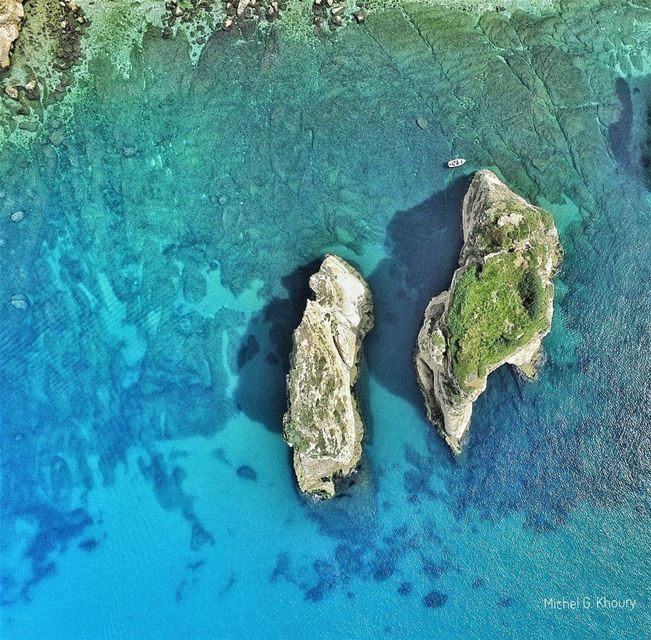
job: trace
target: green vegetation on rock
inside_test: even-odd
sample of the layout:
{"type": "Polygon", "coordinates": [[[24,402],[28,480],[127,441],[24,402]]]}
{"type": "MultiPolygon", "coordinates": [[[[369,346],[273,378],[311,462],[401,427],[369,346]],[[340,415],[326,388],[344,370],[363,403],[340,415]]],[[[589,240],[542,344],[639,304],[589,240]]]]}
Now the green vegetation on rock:
{"type": "Polygon", "coordinates": [[[448,317],[447,327],[449,332],[453,374],[462,388],[471,387],[473,382],[486,374],[488,368],[502,360],[515,350],[527,344],[535,334],[543,330],[547,322],[546,301],[551,292],[545,288],[537,271],[529,266],[530,256],[524,257],[522,253],[503,253],[489,258],[482,267],[474,264],[466,269],[458,282],[448,317]]]}
{"type": "Polygon", "coordinates": [[[469,260],[456,278],[446,324],[450,349],[451,371],[462,391],[470,391],[494,367],[548,328],[550,306],[553,295],[553,288],[547,274],[549,267],[553,271],[560,260],[561,249],[558,245],[552,216],[543,209],[532,206],[519,198],[509,197],[502,200],[490,202],[481,215],[477,217],[469,233],[469,260]]]}

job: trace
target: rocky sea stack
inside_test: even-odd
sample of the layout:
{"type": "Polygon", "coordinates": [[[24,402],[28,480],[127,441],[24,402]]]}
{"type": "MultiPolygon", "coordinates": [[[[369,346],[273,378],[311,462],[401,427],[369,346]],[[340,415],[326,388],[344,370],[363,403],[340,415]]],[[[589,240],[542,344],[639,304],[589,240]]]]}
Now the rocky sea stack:
{"type": "Polygon", "coordinates": [[[362,452],[363,425],[354,394],[363,339],[373,325],[373,310],[371,294],[367,284],[358,272],[338,256],[328,255],[309,283],[316,297],[308,301],[301,323],[294,332],[289,374],[287,378],[288,410],[284,417],[284,438],[294,450],[294,467],[300,490],[315,497],[329,498],[335,495],[335,478],[348,476],[358,465],[362,452]]]}
{"type": "Polygon", "coordinates": [[[10,64],[10,55],[15,41],[18,37],[24,16],[23,4],[21,0],[0,0],[0,71],[9,68],[10,64]]]}
{"type": "Polygon", "coordinates": [[[419,334],[415,359],[419,383],[424,396],[428,418],[438,426],[446,441],[455,453],[459,452],[470,423],[473,403],[485,389],[488,375],[505,363],[513,364],[527,377],[534,377],[540,356],[542,339],[550,330],[553,311],[553,277],[563,254],[552,216],[545,210],[531,205],[504,185],[494,173],[483,169],[475,174],[464,199],[462,212],[464,243],[460,256],[460,266],[455,272],[449,290],[433,298],[426,309],[424,322],[419,334]]]}

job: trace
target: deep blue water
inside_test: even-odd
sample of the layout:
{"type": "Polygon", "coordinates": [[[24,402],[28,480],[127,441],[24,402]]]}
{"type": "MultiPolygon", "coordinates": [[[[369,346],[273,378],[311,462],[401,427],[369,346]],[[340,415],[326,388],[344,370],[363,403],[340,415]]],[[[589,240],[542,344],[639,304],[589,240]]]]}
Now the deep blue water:
{"type": "Polygon", "coordinates": [[[89,90],[66,125],[63,145],[6,146],[0,159],[2,264],[0,337],[2,470],[0,633],[3,639],[330,638],[642,638],[651,625],[651,558],[650,273],[648,144],[651,85],[647,67],[650,12],[627,3],[569,3],[543,20],[521,13],[483,17],[416,7],[371,16],[364,29],[342,31],[335,39],[298,44],[282,36],[214,36],[193,68],[182,43],[150,37],[135,55],[130,79],[123,79],[99,58],[92,63],[89,90]],[[425,419],[412,365],[413,344],[428,299],[448,286],[461,246],[460,205],[470,174],[482,166],[498,171],[513,189],[553,211],[566,253],[557,286],[554,323],[538,381],[527,383],[507,368],[492,374],[486,393],[477,401],[467,450],[455,461],[425,419]],[[359,397],[367,429],[363,466],[339,499],[314,504],[298,495],[281,427],[288,351],[305,302],[307,280],[324,252],[337,252],[353,262],[369,280],[375,299],[376,327],[367,339],[359,397]],[[544,598],[592,598],[590,610],[546,610],[544,598]],[[599,609],[597,596],[636,599],[633,611],[599,609]],[[442,163],[457,154],[470,158],[462,172],[448,173],[442,163]],[[29,302],[24,311],[10,304],[17,293],[29,302]],[[8,219],[16,209],[26,213],[19,224],[8,219]]]}

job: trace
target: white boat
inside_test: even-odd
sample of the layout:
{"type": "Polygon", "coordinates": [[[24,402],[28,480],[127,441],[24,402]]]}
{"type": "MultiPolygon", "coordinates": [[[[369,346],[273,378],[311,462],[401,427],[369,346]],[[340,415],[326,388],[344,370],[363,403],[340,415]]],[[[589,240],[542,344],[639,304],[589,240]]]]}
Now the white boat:
{"type": "Polygon", "coordinates": [[[459,167],[466,163],[466,159],[462,158],[458,158],[450,160],[447,163],[447,167],[450,168],[454,168],[459,167]]]}

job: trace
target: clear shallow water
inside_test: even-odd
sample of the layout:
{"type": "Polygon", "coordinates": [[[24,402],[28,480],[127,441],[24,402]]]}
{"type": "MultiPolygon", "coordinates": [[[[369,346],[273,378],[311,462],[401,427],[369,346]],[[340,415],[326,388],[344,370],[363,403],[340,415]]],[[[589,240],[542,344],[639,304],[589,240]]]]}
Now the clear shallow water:
{"type": "Polygon", "coordinates": [[[3,153],[2,164],[2,400],[2,636],[10,638],[156,638],[504,637],[635,638],[649,625],[651,429],[649,419],[649,198],[642,163],[651,88],[643,66],[650,16],[628,5],[592,3],[592,13],[571,3],[543,22],[520,14],[509,21],[415,8],[374,16],[366,29],[343,31],[334,43],[296,46],[279,34],[259,41],[213,37],[196,68],[189,65],[182,44],[148,39],[127,83],[97,60],[88,99],[78,107],[64,144],[3,153]],[[460,247],[459,209],[467,175],[480,166],[494,167],[520,193],[551,208],[566,248],[552,332],[545,342],[547,360],[537,383],[525,383],[507,369],[496,373],[476,407],[469,447],[456,463],[424,420],[410,360],[425,302],[448,285],[460,247]],[[326,251],[337,251],[357,264],[374,289],[377,326],[368,339],[360,398],[368,428],[364,465],[345,496],[328,504],[310,504],[298,496],[279,426],[284,407],[284,365],[313,264],[326,251]],[[545,612],[543,598],[603,595],[639,600],[635,611],[545,612]],[[456,154],[471,158],[466,173],[454,179],[441,164],[456,154]],[[27,311],[15,310],[7,301],[18,292],[30,299],[27,311]],[[17,208],[26,211],[21,224],[7,221],[17,208]],[[430,123],[424,131],[415,125],[418,114],[430,123]]]}

